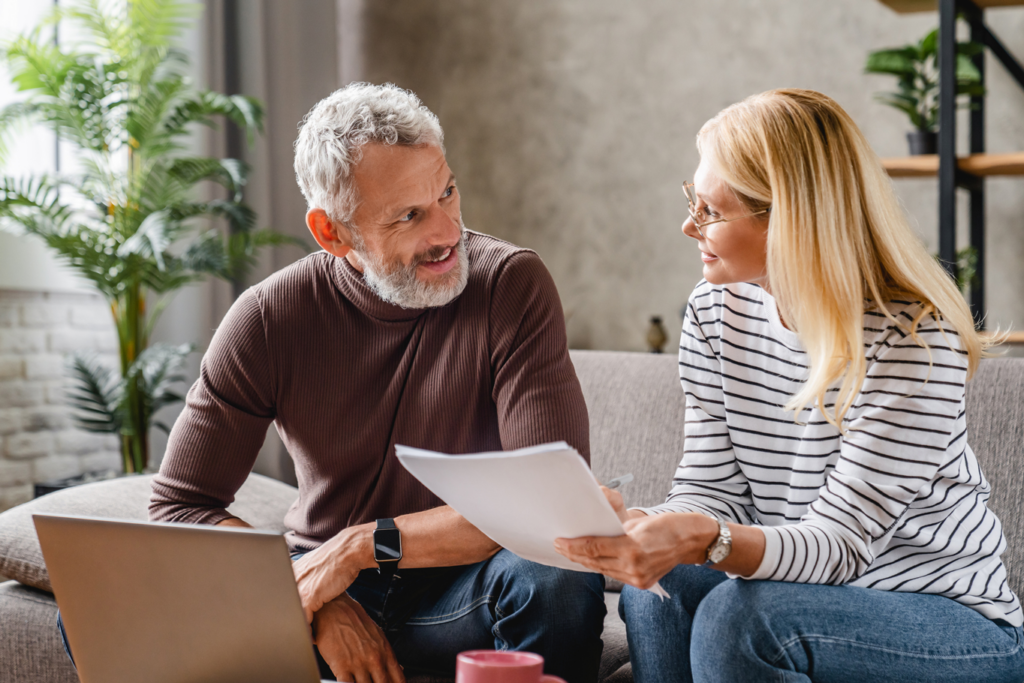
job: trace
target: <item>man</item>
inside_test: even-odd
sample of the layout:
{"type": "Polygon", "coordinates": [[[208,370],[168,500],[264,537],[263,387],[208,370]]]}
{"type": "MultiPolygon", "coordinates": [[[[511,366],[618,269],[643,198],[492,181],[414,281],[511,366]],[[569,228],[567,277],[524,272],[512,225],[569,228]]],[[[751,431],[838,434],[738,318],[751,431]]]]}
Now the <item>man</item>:
{"type": "Polygon", "coordinates": [[[274,422],[295,463],[300,497],[285,518],[300,596],[320,654],[339,681],[404,681],[403,671],[452,675],[458,651],[484,648],[533,650],[546,658],[546,670],[571,682],[596,681],[604,611],[602,580],[596,575],[563,571],[527,562],[500,548],[419,484],[395,459],[395,443],[455,453],[514,448],[565,439],[588,458],[588,420],[580,387],[567,353],[563,316],[554,283],[536,254],[463,227],[456,179],[446,163],[441,125],[414,95],[394,86],[354,84],[318,103],[304,119],[295,147],[295,171],[308,205],[306,224],[322,249],[246,291],[230,309],[203,360],[201,373],[172,432],[161,470],[153,482],[152,520],[245,526],[225,510],[249,473],[270,422],[274,422]]]}

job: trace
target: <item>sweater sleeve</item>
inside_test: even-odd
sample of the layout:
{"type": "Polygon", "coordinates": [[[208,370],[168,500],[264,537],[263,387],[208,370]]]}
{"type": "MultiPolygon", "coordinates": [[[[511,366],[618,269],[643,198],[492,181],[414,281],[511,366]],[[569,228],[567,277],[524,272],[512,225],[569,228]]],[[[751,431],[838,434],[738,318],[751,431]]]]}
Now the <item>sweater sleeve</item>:
{"type": "Polygon", "coordinates": [[[225,317],[202,361],[200,376],[187,395],[185,407],[172,429],[160,471],[155,477],[149,511],[150,519],[156,521],[216,524],[232,516],[226,509],[250,472],[274,415],[273,375],[259,302],[251,288],[237,300],[225,317]]]}
{"type": "Polygon", "coordinates": [[[751,524],[753,504],[749,485],[736,460],[726,421],[725,404],[718,351],[709,338],[718,341],[718,335],[704,333],[695,306],[695,296],[688,303],[680,340],[679,359],[680,380],[686,397],[684,454],[673,479],[673,484],[664,504],[649,508],[638,508],[650,515],[672,512],[696,512],[742,524],[751,524]]]}
{"type": "Polygon", "coordinates": [[[965,410],[966,359],[958,347],[956,332],[941,331],[935,321],[927,317],[918,334],[930,344],[928,350],[894,327],[891,340],[882,342],[877,353],[870,359],[862,388],[844,422],[846,433],[841,440],[839,461],[799,523],[763,528],[767,549],[759,569],[749,578],[838,585],[856,580],[872,566],[896,527],[920,492],[944,472],[956,476],[967,447],[965,431],[956,427],[965,410]]]}
{"type": "Polygon", "coordinates": [[[568,352],[564,318],[559,297],[553,280],[540,258],[533,252],[521,251],[509,256],[497,276],[491,300],[490,318],[491,362],[493,377],[492,398],[496,406],[502,447],[508,450],[555,441],[565,441],[572,446],[589,462],[589,421],[582,391],[568,352]]]}

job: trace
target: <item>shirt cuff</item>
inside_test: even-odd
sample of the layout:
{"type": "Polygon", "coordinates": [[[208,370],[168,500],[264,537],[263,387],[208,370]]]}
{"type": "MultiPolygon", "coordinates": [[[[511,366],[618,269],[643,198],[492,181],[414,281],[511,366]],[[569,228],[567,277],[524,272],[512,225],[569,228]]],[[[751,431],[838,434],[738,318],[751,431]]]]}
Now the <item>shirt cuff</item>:
{"type": "MultiPolygon", "coordinates": [[[[691,504],[676,502],[650,507],[638,507],[629,509],[639,510],[651,516],[668,513],[697,513],[717,519],[721,517],[719,514],[708,508],[695,504],[691,504]]],[[[735,522],[737,520],[727,519],[725,521],[735,522]]]]}
{"type": "Polygon", "coordinates": [[[765,552],[759,567],[748,579],[753,580],[772,580],[783,556],[784,550],[781,532],[776,528],[772,527],[758,526],[765,536],[765,552]]]}

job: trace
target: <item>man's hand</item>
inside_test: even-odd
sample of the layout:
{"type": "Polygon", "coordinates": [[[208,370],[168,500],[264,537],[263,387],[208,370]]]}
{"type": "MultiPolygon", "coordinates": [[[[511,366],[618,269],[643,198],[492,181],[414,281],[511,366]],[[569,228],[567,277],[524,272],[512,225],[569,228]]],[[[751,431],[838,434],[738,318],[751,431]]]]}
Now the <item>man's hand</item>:
{"type": "Polygon", "coordinates": [[[355,580],[361,570],[375,567],[376,563],[373,558],[371,525],[360,525],[347,529],[293,563],[293,569],[307,623],[313,623],[314,615],[325,605],[344,593],[355,580]]]}
{"type": "Polygon", "coordinates": [[[240,518],[233,517],[229,517],[217,523],[216,526],[242,528],[252,528],[252,526],[240,518]]]}
{"type": "Polygon", "coordinates": [[[404,674],[383,632],[359,604],[343,593],[324,605],[316,613],[314,619],[315,641],[320,653],[338,680],[356,683],[405,683],[404,674]]]}

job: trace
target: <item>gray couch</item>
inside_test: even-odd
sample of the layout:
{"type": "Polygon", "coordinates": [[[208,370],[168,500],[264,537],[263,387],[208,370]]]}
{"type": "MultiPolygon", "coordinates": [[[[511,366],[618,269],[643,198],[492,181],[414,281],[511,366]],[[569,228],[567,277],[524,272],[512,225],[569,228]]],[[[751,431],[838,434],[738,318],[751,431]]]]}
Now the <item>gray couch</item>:
{"type": "MultiPolygon", "coordinates": [[[[677,381],[677,364],[674,356],[580,351],[571,353],[589,406],[594,471],[603,480],[631,471],[637,479],[622,491],[628,505],[649,505],[661,501],[667,489],[683,445],[683,397],[677,381]]],[[[77,679],[60,646],[55,629],[56,608],[31,524],[32,512],[50,511],[144,519],[149,492],[147,476],[83,486],[50,495],[0,514],[0,574],[20,579],[0,584],[0,683],[69,683],[77,679]]],[[[1004,556],[1013,589],[1019,591],[1024,570],[1024,488],[1021,481],[1024,464],[1024,359],[986,360],[968,390],[969,440],[994,488],[990,504],[1002,520],[1009,547],[1004,556]]],[[[281,518],[295,496],[295,489],[254,474],[240,492],[232,510],[262,528],[282,530],[281,518]]],[[[601,678],[607,683],[631,682],[624,628],[616,613],[617,593],[609,591],[601,678]]]]}

